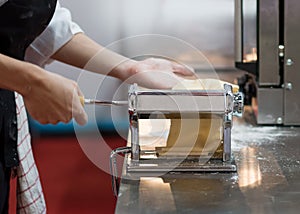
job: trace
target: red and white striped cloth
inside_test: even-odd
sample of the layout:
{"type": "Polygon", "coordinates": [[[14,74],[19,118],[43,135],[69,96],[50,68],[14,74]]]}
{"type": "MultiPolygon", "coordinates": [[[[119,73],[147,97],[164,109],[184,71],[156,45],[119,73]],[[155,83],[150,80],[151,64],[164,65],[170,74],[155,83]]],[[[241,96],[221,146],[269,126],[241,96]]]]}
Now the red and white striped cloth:
{"type": "Polygon", "coordinates": [[[34,159],[32,151],[31,142],[31,137],[29,133],[28,122],[26,111],[22,96],[15,92],[16,104],[16,108],[18,128],[18,144],[17,148],[20,162],[17,171],[18,182],[17,189],[17,213],[32,214],[30,213],[38,214],[42,213],[46,213],[46,206],[37,168],[34,159]]]}

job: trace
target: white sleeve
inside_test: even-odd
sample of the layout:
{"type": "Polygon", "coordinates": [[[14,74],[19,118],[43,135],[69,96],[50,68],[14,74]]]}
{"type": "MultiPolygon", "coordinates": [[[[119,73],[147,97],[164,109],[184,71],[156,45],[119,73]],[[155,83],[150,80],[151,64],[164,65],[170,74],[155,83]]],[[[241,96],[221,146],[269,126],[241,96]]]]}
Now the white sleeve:
{"type": "Polygon", "coordinates": [[[25,55],[25,61],[27,61],[38,65],[43,66],[51,61],[50,57],[60,48],[65,44],[77,33],[82,32],[82,30],[77,24],[72,21],[71,14],[69,10],[60,6],[58,1],[57,4],[54,15],[51,21],[47,27],[40,36],[39,35],[27,49],[25,55]]]}

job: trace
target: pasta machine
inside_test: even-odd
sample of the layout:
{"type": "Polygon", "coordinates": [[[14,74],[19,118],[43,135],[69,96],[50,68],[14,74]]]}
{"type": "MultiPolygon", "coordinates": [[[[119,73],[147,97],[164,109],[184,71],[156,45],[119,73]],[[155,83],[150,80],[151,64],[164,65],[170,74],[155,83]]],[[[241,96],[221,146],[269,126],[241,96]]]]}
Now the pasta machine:
{"type": "Polygon", "coordinates": [[[233,120],[233,116],[242,116],[243,110],[243,95],[239,92],[234,93],[231,85],[224,84],[224,89],[220,90],[189,90],[185,89],[163,90],[157,90],[140,88],[136,83],[129,88],[128,97],[128,107],[130,126],[130,130],[127,147],[118,148],[111,152],[110,164],[113,178],[113,185],[117,190],[117,177],[116,156],[120,153],[125,153],[127,157],[124,164],[128,173],[167,172],[233,172],[237,170],[231,152],[231,131],[233,120]]]}

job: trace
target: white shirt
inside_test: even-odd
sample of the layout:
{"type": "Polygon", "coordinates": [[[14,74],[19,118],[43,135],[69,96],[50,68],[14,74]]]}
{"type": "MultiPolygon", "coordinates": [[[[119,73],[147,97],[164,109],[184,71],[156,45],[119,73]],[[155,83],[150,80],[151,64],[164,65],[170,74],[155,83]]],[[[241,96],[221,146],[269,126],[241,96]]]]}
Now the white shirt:
{"type": "Polygon", "coordinates": [[[72,21],[71,13],[68,9],[61,7],[58,1],[57,4],[54,15],[51,21],[48,26],[41,35],[36,38],[31,45],[27,48],[25,56],[25,61],[27,61],[38,65],[43,66],[51,61],[50,57],[59,49],[65,44],[76,34],[82,32],[82,30],[77,24],[72,21]]]}
{"type": "Polygon", "coordinates": [[[0,6],[4,4],[4,3],[8,1],[9,0],[0,0],[0,6]]]}

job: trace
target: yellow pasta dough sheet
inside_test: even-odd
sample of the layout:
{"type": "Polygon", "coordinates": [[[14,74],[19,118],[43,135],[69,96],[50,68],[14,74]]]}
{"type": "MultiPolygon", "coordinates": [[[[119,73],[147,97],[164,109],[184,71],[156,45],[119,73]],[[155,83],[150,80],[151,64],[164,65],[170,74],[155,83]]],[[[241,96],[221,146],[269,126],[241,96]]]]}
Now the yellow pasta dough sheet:
{"type": "MultiPolygon", "coordinates": [[[[167,141],[167,145],[164,147],[156,147],[156,151],[159,156],[194,156],[201,157],[201,155],[206,156],[210,156],[214,158],[222,158],[223,148],[223,118],[212,115],[200,115],[195,115],[195,118],[189,119],[184,119],[176,117],[171,120],[170,130],[167,141]]],[[[214,79],[204,79],[202,80],[199,79],[195,80],[185,80],[179,84],[172,89],[203,90],[220,90],[224,89],[224,85],[226,82],[214,79]]],[[[230,84],[233,86],[233,92],[238,92],[238,86],[230,84]]]]}

